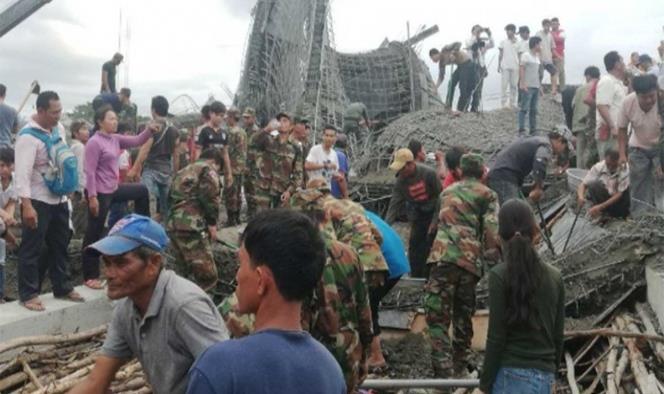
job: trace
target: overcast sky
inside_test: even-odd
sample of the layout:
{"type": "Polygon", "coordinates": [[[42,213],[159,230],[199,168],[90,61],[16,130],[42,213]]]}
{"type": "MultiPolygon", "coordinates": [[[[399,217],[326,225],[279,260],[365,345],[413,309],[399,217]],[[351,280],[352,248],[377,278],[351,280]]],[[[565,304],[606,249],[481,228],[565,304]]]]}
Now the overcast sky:
{"type": "MultiPolygon", "coordinates": [[[[247,40],[251,9],[256,0],[54,0],[0,39],[0,82],[8,86],[7,103],[18,105],[32,80],[38,79],[42,88],[59,92],[66,109],[92,99],[99,89],[101,65],[118,50],[120,41],[127,60],[120,71],[118,86],[129,85],[134,92],[134,100],[143,114],[148,111],[150,96],[163,94],[171,100],[182,94],[188,94],[200,105],[212,94],[223,101],[231,102],[225,90],[235,91],[239,80],[244,47],[247,40]]],[[[655,57],[657,43],[663,38],[664,9],[662,0],[616,0],[594,1],[564,0],[523,3],[486,0],[447,2],[436,0],[332,0],[333,27],[337,49],[344,52],[366,51],[377,47],[384,39],[401,40],[406,39],[406,22],[410,21],[412,32],[420,26],[438,24],[441,32],[420,44],[418,50],[433,72],[438,69],[427,58],[428,49],[468,38],[471,25],[478,23],[491,28],[498,43],[504,36],[503,28],[508,23],[530,26],[532,32],[538,30],[542,18],[558,16],[567,34],[567,73],[569,82],[579,82],[584,68],[592,64],[601,66],[603,55],[610,50],[619,50],[626,58],[630,51],[646,52],[655,57]]],[[[489,98],[498,96],[497,49],[486,54],[491,76],[485,86],[485,96],[489,98]]],[[[16,0],[0,0],[1,11],[16,0]]],[[[495,101],[488,100],[486,107],[495,106],[495,101]]]]}

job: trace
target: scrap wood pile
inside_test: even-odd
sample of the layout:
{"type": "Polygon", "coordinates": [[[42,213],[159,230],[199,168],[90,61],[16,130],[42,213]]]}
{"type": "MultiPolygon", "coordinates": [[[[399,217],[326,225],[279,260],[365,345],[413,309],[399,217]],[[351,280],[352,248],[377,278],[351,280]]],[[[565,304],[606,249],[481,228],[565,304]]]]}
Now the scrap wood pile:
{"type": "Polygon", "coordinates": [[[627,393],[658,394],[664,392],[664,337],[657,334],[653,317],[646,304],[636,303],[633,313],[618,313],[602,328],[582,333],[578,332],[566,332],[567,342],[563,361],[561,363],[560,378],[557,393],[597,393],[602,392],[610,394],[627,393]],[[570,350],[574,344],[576,351],[570,350]]]}
{"type": "MultiPolygon", "coordinates": [[[[0,393],[27,394],[65,393],[86,378],[92,370],[98,352],[101,348],[106,332],[106,325],[88,331],[72,334],[18,338],[4,343],[0,343],[0,361],[0,376],[0,393]],[[9,357],[9,353],[17,350],[21,353],[9,357]]],[[[117,374],[110,389],[112,393],[148,394],[152,392],[147,383],[139,362],[134,360],[123,366],[117,374]]]]}

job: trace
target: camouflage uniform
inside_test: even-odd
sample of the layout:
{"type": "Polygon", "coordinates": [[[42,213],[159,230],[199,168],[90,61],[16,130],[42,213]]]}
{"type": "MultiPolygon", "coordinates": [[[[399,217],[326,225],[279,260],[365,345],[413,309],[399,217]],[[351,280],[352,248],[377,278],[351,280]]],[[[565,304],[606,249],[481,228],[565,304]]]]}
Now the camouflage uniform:
{"type": "Polygon", "coordinates": [[[128,104],[123,104],[121,110],[118,114],[119,123],[126,123],[134,133],[138,133],[137,116],[137,106],[133,102],[128,104]]]}
{"type": "MultiPolygon", "coordinates": [[[[473,334],[472,319],[475,309],[475,287],[483,272],[482,259],[493,262],[497,262],[499,255],[497,228],[497,194],[476,179],[468,178],[445,189],[441,194],[441,209],[439,215],[438,231],[427,262],[431,265],[430,277],[425,287],[425,308],[432,348],[432,356],[433,366],[436,377],[446,378],[462,373],[467,365],[467,359],[473,334]],[[450,323],[454,328],[454,339],[450,340],[449,333],[450,323]]],[[[471,166],[484,166],[480,155],[463,155],[461,163],[462,169],[471,166]]]]}
{"type": "Polygon", "coordinates": [[[233,127],[228,134],[228,152],[231,165],[231,169],[233,176],[233,181],[232,185],[224,190],[224,194],[227,211],[228,220],[227,224],[230,226],[239,224],[240,220],[241,198],[241,191],[244,177],[247,172],[247,138],[246,133],[241,127],[233,127]]]}
{"type": "Polygon", "coordinates": [[[172,184],[169,199],[171,209],[166,224],[176,256],[176,271],[181,275],[193,281],[205,290],[212,289],[218,280],[218,275],[212,251],[208,230],[208,226],[216,225],[221,203],[219,176],[212,166],[205,161],[201,160],[191,164],[176,174],[172,184]]]}
{"type": "Polygon", "coordinates": [[[254,193],[253,201],[255,209],[254,213],[269,209],[270,207],[270,189],[272,181],[272,158],[268,150],[272,138],[268,132],[260,131],[253,134],[249,140],[247,157],[248,173],[249,182],[252,186],[254,193]]]}
{"type": "Polygon", "coordinates": [[[272,165],[272,173],[270,191],[271,208],[275,208],[281,206],[281,197],[284,192],[288,191],[292,195],[303,183],[303,170],[302,151],[298,145],[294,143],[289,139],[282,143],[279,135],[273,138],[268,146],[268,151],[271,157],[272,165]]]}
{"type": "Polygon", "coordinates": [[[247,205],[247,214],[248,218],[252,218],[256,211],[256,203],[255,199],[256,193],[252,174],[256,172],[255,165],[256,152],[252,152],[251,143],[252,137],[259,132],[258,126],[254,125],[251,127],[246,127],[245,132],[247,136],[247,167],[243,182],[245,198],[247,205]]]}
{"type": "Polygon", "coordinates": [[[254,332],[255,320],[255,314],[241,314],[236,312],[238,301],[236,294],[234,293],[224,299],[217,307],[219,312],[222,317],[227,328],[230,334],[231,338],[240,338],[249,335],[254,332]]]}

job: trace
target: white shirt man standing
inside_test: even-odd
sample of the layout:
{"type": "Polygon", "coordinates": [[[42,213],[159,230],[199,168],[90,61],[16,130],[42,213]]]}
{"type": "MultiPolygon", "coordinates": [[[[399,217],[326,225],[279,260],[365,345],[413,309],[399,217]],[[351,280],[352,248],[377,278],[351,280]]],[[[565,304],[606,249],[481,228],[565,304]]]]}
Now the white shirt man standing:
{"type": "Polygon", "coordinates": [[[551,93],[553,97],[557,97],[558,91],[558,72],[554,64],[554,58],[556,49],[556,45],[553,34],[551,32],[551,21],[545,18],[542,22],[542,30],[537,33],[537,36],[541,38],[541,53],[540,55],[543,68],[550,74],[551,82],[551,93]]]}
{"type": "Polygon", "coordinates": [[[607,149],[617,149],[618,123],[618,116],[622,107],[623,102],[627,94],[627,88],[623,83],[625,72],[625,65],[621,56],[615,51],[611,51],[604,56],[604,63],[608,74],[602,76],[598,82],[596,96],[597,118],[596,135],[598,152],[600,157],[604,157],[607,149]]]}
{"type": "Polygon", "coordinates": [[[337,131],[335,127],[329,125],[324,128],[323,137],[323,143],[312,147],[306,159],[305,165],[305,169],[308,175],[308,179],[320,178],[324,178],[328,185],[331,185],[332,179],[338,175],[339,162],[336,152],[333,148],[336,141],[336,137],[337,131]]]}
{"type": "Polygon", "coordinates": [[[501,100],[503,108],[515,108],[517,105],[517,98],[519,74],[519,65],[518,42],[516,35],[516,26],[513,24],[509,24],[504,28],[508,37],[499,44],[499,60],[498,73],[502,73],[502,89],[501,100]]]}

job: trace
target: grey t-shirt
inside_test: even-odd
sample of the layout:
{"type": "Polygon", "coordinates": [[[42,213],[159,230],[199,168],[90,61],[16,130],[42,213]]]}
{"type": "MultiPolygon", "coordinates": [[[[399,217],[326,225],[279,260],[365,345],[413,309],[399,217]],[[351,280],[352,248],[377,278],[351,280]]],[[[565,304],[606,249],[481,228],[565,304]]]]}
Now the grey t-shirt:
{"type": "Polygon", "coordinates": [[[154,142],[148,154],[144,165],[144,169],[149,169],[160,173],[166,176],[169,176],[173,174],[172,163],[172,155],[179,138],[179,134],[176,128],[170,125],[167,129],[154,135],[154,142]]]}
{"type": "Polygon", "coordinates": [[[101,353],[105,356],[126,360],[136,357],[140,362],[155,394],[174,394],[185,393],[187,385],[187,374],[197,357],[213,344],[228,339],[228,332],[212,300],[195,284],[178,276],[173,271],[163,270],[160,275],[145,316],[141,317],[133,302],[127,298],[120,300],[116,306],[101,353]]]}
{"type": "Polygon", "coordinates": [[[533,54],[530,50],[522,54],[520,59],[520,63],[525,69],[525,76],[524,81],[528,89],[529,88],[535,88],[539,89],[541,87],[540,72],[540,66],[541,62],[538,56],[533,54]]]}
{"type": "Polygon", "coordinates": [[[4,145],[7,146],[13,146],[12,142],[12,138],[15,130],[17,129],[18,123],[17,111],[15,109],[4,103],[0,103],[0,146],[4,145]]]}

